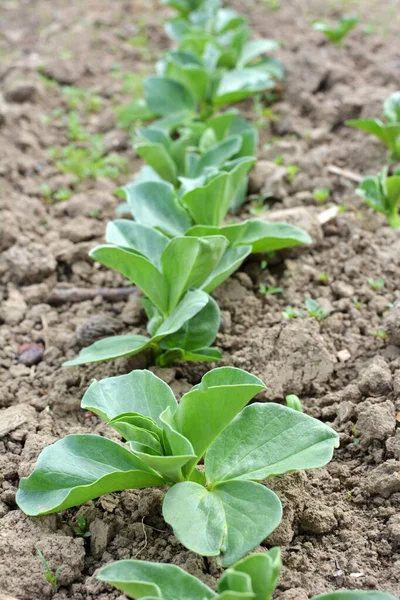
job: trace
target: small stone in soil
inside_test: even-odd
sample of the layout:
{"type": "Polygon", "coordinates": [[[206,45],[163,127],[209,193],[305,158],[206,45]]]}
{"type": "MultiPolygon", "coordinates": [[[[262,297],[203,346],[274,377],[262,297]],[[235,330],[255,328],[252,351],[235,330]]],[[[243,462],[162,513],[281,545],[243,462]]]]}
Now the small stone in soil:
{"type": "Polygon", "coordinates": [[[18,361],[28,367],[38,364],[43,358],[44,352],[44,348],[42,344],[32,343],[27,343],[20,346],[19,351],[18,357],[18,361]]]}

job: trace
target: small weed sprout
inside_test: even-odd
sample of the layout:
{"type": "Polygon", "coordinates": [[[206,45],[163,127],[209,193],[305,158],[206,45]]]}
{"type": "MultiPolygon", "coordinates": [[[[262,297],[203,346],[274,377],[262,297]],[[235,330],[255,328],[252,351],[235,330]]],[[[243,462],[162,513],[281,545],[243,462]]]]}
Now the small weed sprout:
{"type": "Polygon", "coordinates": [[[279,154],[273,161],[274,163],[280,166],[282,166],[284,163],[284,156],[283,154],[279,154]]]}
{"type": "Polygon", "coordinates": [[[296,165],[288,165],[286,168],[287,172],[287,176],[290,183],[292,183],[295,177],[300,170],[300,167],[296,165]]]}
{"type": "Polygon", "coordinates": [[[317,189],[313,191],[313,195],[315,199],[318,203],[323,203],[329,198],[330,192],[329,188],[320,188],[322,189],[317,189]]]}
{"type": "Polygon", "coordinates": [[[264,295],[270,294],[273,295],[277,294],[282,293],[283,289],[280,287],[267,287],[265,283],[260,283],[259,286],[259,292],[264,295]]]}
{"type": "Polygon", "coordinates": [[[307,298],[305,302],[305,304],[308,314],[319,321],[323,320],[329,316],[329,312],[324,311],[324,309],[320,306],[318,304],[315,300],[311,298],[307,298]]]}
{"type": "Polygon", "coordinates": [[[370,278],[368,279],[368,283],[372,289],[376,291],[380,290],[384,287],[385,283],[385,280],[381,278],[374,279],[370,278]]]}
{"type": "Polygon", "coordinates": [[[80,537],[87,538],[91,536],[91,534],[87,529],[87,525],[86,518],[82,515],[78,515],[76,519],[77,524],[76,526],[72,526],[72,530],[73,530],[76,536],[80,537]]]}
{"type": "Polygon", "coordinates": [[[300,412],[303,412],[303,408],[300,400],[297,395],[293,394],[290,394],[285,397],[286,405],[290,408],[294,410],[296,410],[300,412]]]}
{"type": "Polygon", "coordinates": [[[381,329],[380,329],[375,332],[371,331],[370,334],[370,335],[381,339],[384,340],[387,338],[387,335],[385,331],[381,329]]]}
{"type": "Polygon", "coordinates": [[[364,302],[360,300],[355,296],[353,296],[352,299],[353,304],[354,304],[356,309],[359,310],[364,306],[364,302]]]}
{"type": "Polygon", "coordinates": [[[53,573],[48,564],[48,563],[44,557],[42,552],[37,548],[37,554],[44,567],[44,576],[45,578],[52,588],[53,591],[56,592],[58,588],[58,577],[60,572],[66,565],[62,565],[53,573]]]}
{"type": "Polygon", "coordinates": [[[296,309],[294,309],[289,305],[287,305],[285,311],[282,312],[282,316],[286,319],[291,319],[297,317],[301,318],[305,318],[306,315],[302,312],[296,309]]]}
{"type": "Polygon", "coordinates": [[[326,283],[329,279],[329,277],[327,273],[320,273],[318,276],[318,281],[322,283],[326,283]]]}
{"type": "Polygon", "coordinates": [[[353,16],[343,16],[335,27],[330,27],[325,21],[317,20],[312,23],[313,29],[322,33],[332,42],[338,45],[341,45],[343,40],[350,31],[355,27],[358,22],[358,18],[353,16]]]}

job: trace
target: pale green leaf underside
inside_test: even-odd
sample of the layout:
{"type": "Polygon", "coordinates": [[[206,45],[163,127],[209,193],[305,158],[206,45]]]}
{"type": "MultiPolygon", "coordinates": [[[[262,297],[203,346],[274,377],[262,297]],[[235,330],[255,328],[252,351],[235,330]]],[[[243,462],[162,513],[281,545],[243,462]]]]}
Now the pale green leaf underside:
{"type": "Polygon", "coordinates": [[[27,478],[22,478],[16,499],[19,506],[25,513],[32,516],[51,513],[78,505],[108,493],[128,489],[134,489],[165,485],[164,480],[156,473],[149,468],[123,446],[106,438],[95,435],[69,435],[46,448],[40,455],[33,473],[27,478]]]}
{"type": "Polygon", "coordinates": [[[166,600],[208,600],[217,596],[210,588],[191,575],[174,565],[157,563],[153,563],[136,560],[125,560],[114,562],[102,568],[96,577],[102,581],[106,581],[125,593],[139,600],[146,597],[152,596],[166,600]]]}
{"type": "Polygon", "coordinates": [[[168,408],[175,411],[177,407],[177,402],[171,389],[165,382],[148,370],[135,370],[127,374],[103,379],[99,381],[93,381],[86,392],[81,403],[82,408],[94,412],[102,418],[107,421],[126,413],[136,413],[151,418],[159,427],[163,426],[160,417],[161,413],[168,408]]]}

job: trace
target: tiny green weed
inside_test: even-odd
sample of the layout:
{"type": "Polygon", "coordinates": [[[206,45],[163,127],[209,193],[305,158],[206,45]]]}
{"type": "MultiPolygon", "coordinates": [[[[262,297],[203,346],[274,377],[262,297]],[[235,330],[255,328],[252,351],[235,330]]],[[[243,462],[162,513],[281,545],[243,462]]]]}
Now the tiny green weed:
{"type": "Polygon", "coordinates": [[[305,304],[308,314],[319,321],[323,320],[329,316],[329,312],[324,311],[324,310],[315,300],[311,298],[307,298],[305,302],[305,304]]]}
{"type": "Polygon", "coordinates": [[[287,172],[287,176],[289,180],[290,183],[292,183],[295,177],[300,170],[300,167],[296,165],[288,165],[286,168],[287,172]]]}
{"type": "Polygon", "coordinates": [[[264,283],[260,283],[259,286],[259,292],[264,295],[270,294],[272,295],[279,294],[283,292],[283,289],[280,287],[267,287],[264,283]]]}
{"type": "Polygon", "coordinates": [[[62,565],[53,573],[48,564],[41,551],[37,548],[37,554],[43,565],[44,569],[44,576],[45,578],[52,588],[53,591],[56,592],[58,588],[58,578],[60,571],[65,567],[62,565]]]}
{"type": "Polygon", "coordinates": [[[385,331],[381,329],[380,329],[375,332],[371,331],[370,334],[370,335],[381,339],[384,340],[387,338],[387,335],[385,331]]]}
{"type": "Polygon", "coordinates": [[[385,280],[381,278],[374,279],[370,278],[368,279],[368,283],[373,290],[377,291],[383,288],[385,284],[385,280]]]}
{"type": "Polygon", "coordinates": [[[76,526],[72,526],[72,529],[77,537],[87,538],[91,536],[91,534],[87,529],[87,523],[85,517],[82,515],[78,515],[76,519],[77,524],[76,526]]]}
{"type": "Polygon", "coordinates": [[[323,203],[329,198],[330,192],[329,188],[320,188],[322,189],[317,189],[313,191],[313,195],[315,199],[318,203],[323,203]]]}

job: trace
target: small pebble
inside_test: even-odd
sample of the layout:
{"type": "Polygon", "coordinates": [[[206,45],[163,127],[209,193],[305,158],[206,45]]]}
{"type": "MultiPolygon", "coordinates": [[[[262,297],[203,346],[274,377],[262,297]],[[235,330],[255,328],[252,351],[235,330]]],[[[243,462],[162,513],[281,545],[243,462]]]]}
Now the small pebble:
{"type": "Polygon", "coordinates": [[[18,361],[28,367],[38,364],[43,358],[44,352],[44,348],[42,344],[32,343],[27,343],[20,346],[19,351],[18,357],[18,361]]]}

